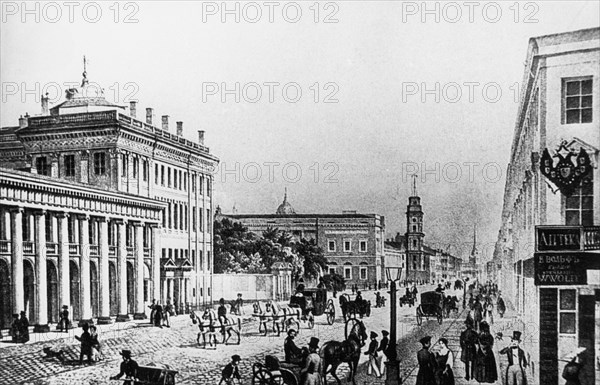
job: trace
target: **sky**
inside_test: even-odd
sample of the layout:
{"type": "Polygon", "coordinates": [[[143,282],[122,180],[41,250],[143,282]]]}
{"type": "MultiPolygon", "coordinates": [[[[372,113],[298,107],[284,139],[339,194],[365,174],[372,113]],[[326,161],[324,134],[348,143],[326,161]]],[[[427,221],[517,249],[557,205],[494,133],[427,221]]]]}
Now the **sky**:
{"type": "Polygon", "coordinates": [[[133,2],[26,2],[1,1],[2,19],[0,27],[1,126],[17,126],[19,115],[41,113],[39,95],[48,91],[52,105],[60,102],[69,82],[80,83],[85,54],[89,81],[102,87],[107,99],[121,105],[138,100],[138,117],[143,117],[145,107],[153,107],[157,125],[162,115],[170,115],[172,131],[176,121],[184,121],[184,137],[197,141],[199,130],[205,130],[205,144],[221,162],[215,173],[215,203],[228,213],[274,213],[287,187],[288,199],[298,213],[340,213],[345,210],[385,215],[387,238],[404,232],[406,206],[415,174],[425,216],[425,243],[451,249],[460,255],[470,251],[475,225],[479,247],[486,259],[490,258],[499,229],[504,185],[529,37],[600,26],[598,1],[476,2],[308,1],[286,2],[137,1],[133,2]]]}

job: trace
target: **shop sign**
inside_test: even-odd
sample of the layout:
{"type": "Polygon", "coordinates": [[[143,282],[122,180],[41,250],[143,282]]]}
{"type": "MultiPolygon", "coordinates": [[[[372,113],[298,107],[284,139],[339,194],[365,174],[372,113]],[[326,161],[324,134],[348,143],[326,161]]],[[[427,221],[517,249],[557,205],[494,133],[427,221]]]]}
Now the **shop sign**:
{"type": "Polygon", "coordinates": [[[535,271],[534,284],[537,286],[552,286],[575,285],[587,285],[587,276],[586,255],[582,253],[546,253],[535,253],[534,262],[534,273],[535,271]]]}

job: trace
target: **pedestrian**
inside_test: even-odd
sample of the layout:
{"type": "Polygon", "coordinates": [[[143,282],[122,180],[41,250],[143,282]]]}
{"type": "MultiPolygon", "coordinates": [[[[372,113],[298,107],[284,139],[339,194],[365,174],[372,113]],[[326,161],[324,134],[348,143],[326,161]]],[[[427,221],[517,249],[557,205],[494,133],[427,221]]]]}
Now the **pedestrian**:
{"type": "Polygon", "coordinates": [[[19,326],[20,342],[25,343],[29,341],[29,322],[27,317],[25,311],[21,311],[20,313],[19,326]]]}
{"type": "Polygon", "coordinates": [[[360,304],[362,304],[363,299],[362,296],[361,291],[358,291],[356,292],[355,303],[360,304]]]}
{"type": "Polygon", "coordinates": [[[154,315],[153,322],[155,327],[159,327],[162,328],[162,322],[164,310],[160,302],[157,302],[157,303],[154,308],[154,315]]]}
{"type": "Polygon", "coordinates": [[[479,333],[481,331],[480,326],[483,320],[483,308],[479,299],[480,298],[476,298],[472,308],[473,312],[473,316],[475,328],[479,333]]]}
{"type": "Polygon", "coordinates": [[[169,304],[169,301],[167,301],[167,303],[163,308],[162,320],[162,324],[163,326],[170,327],[170,319],[171,313],[169,309],[169,308],[173,306],[169,304]]]}
{"type": "Polygon", "coordinates": [[[239,368],[238,365],[241,360],[240,356],[236,354],[232,356],[232,361],[226,365],[222,372],[222,376],[219,385],[224,384],[230,385],[234,383],[233,381],[236,379],[238,380],[238,383],[241,383],[241,376],[239,372],[239,368]]]}
{"type": "Polygon", "coordinates": [[[76,339],[81,342],[80,354],[79,361],[80,365],[83,364],[83,357],[86,356],[88,360],[88,363],[92,363],[93,358],[92,349],[92,345],[93,343],[92,338],[89,332],[89,326],[86,322],[82,326],[83,332],[81,336],[75,336],[76,339]]]}
{"type": "Polygon", "coordinates": [[[305,367],[300,370],[301,378],[301,385],[321,385],[322,383],[321,374],[323,371],[321,358],[319,354],[319,339],[315,337],[311,337],[308,347],[309,353],[306,359],[305,367]]]}
{"type": "Polygon", "coordinates": [[[468,382],[473,377],[474,371],[474,366],[477,355],[477,351],[478,335],[473,329],[473,322],[472,318],[467,318],[465,322],[466,328],[460,335],[461,360],[465,365],[465,378],[468,382]]]}
{"type": "Polygon", "coordinates": [[[498,293],[497,304],[497,310],[500,316],[500,318],[503,318],[503,316],[506,310],[506,306],[504,301],[502,297],[500,292],[498,293]]]}
{"type": "Polygon", "coordinates": [[[354,283],[352,286],[351,284],[352,295],[354,295],[356,291],[355,288],[354,283]]]}
{"type": "Polygon", "coordinates": [[[153,325],[154,323],[154,318],[156,311],[156,299],[153,299],[151,305],[147,306],[151,309],[150,318],[150,324],[153,325]]]}
{"type": "Polygon", "coordinates": [[[219,302],[219,306],[217,311],[218,319],[221,325],[223,325],[227,324],[227,309],[225,305],[225,301],[224,298],[220,298],[219,302]]]}
{"type": "Polygon", "coordinates": [[[237,294],[236,305],[237,315],[242,315],[244,314],[243,307],[243,301],[244,303],[241,292],[237,294]]]}
{"type": "Polygon", "coordinates": [[[13,320],[11,326],[11,332],[12,342],[15,343],[20,343],[21,341],[21,336],[20,334],[21,330],[20,325],[19,314],[13,314],[13,320]]]}
{"type": "Polygon", "coordinates": [[[368,375],[373,375],[373,372],[378,379],[380,376],[377,357],[378,357],[378,345],[377,339],[378,335],[376,332],[372,331],[370,334],[371,341],[368,348],[367,352],[363,353],[369,357],[368,371],[368,375]]]}
{"type": "Polygon", "coordinates": [[[510,345],[500,350],[499,354],[506,354],[508,361],[508,365],[506,369],[505,385],[524,385],[527,383],[525,370],[528,365],[528,360],[524,351],[520,346],[521,338],[521,331],[513,331],[513,335],[511,339],[510,345]]]}
{"type": "Polygon", "coordinates": [[[435,380],[435,371],[436,363],[435,356],[428,350],[431,346],[431,336],[426,336],[421,339],[420,342],[422,345],[422,349],[417,352],[417,357],[419,368],[417,375],[416,385],[436,385],[435,380]]]}
{"type": "Polygon", "coordinates": [[[583,365],[580,355],[587,349],[584,347],[579,347],[573,354],[574,356],[565,366],[562,373],[562,376],[566,381],[565,385],[581,385],[581,381],[579,379],[579,374],[583,365]]]}
{"type": "Polygon", "coordinates": [[[448,340],[445,338],[440,338],[438,342],[439,348],[435,356],[436,358],[436,370],[435,374],[436,380],[437,385],[454,385],[455,383],[453,371],[453,365],[454,357],[452,351],[448,349],[448,340]]]}
{"type": "Polygon", "coordinates": [[[486,322],[490,325],[493,325],[493,306],[492,301],[490,297],[488,297],[485,304],[484,309],[484,318],[486,322]]]}
{"type": "Polygon", "coordinates": [[[67,305],[63,305],[62,307],[62,311],[60,313],[59,322],[57,328],[57,330],[67,332],[71,325],[70,324],[68,307],[67,305]]]}
{"type": "Polygon", "coordinates": [[[479,382],[488,383],[495,383],[498,378],[495,356],[494,357],[493,347],[494,339],[490,332],[489,326],[485,321],[480,324],[481,332],[478,337],[478,343],[479,347],[477,352],[477,356],[475,366],[474,378],[479,382]]]}
{"type": "Polygon", "coordinates": [[[383,359],[385,357],[387,361],[387,359],[389,355],[388,353],[389,339],[388,337],[389,333],[387,330],[382,330],[382,338],[380,342],[379,348],[376,350],[382,354],[378,356],[378,366],[380,371],[380,375],[382,376],[386,373],[385,367],[385,363],[383,359]]]}
{"type": "Polygon", "coordinates": [[[135,384],[133,380],[137,377],[137,372],[139,368],[137,362],[131,359],[131,350],[122,350],[120,354],[124,358],[120,365],[120,373],[110,378],[110,380],[119,380],[125,374],[125,380],[122,385],[131,385],[135,384]]]}
{"type": "Polygon", "coordinates": [[[97,328],[95,325],[91,325],[89,328],[91,342],[92,354],[92,360],[95,362],[99,361],[102,357],[101,352],[101,346],[99,342],[99,340],[97,328]]]}

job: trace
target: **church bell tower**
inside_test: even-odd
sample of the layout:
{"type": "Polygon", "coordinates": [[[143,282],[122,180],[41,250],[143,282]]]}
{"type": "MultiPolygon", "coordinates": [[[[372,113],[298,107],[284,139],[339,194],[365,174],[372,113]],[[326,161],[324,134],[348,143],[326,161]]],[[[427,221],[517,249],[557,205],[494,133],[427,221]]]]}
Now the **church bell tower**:
{"type": "Polygon", "coordinates": [[[413,184],[412,191],[407,208],[406,216],[407,220],[406,244],[407,254],[407,279],[414,280],[425,280],[429,278],[424,275],[426,270],[423,259],[423,213],[420,198],[417,193],[416,186],[416,180],[417,176],[413,174],[413,184]]]}

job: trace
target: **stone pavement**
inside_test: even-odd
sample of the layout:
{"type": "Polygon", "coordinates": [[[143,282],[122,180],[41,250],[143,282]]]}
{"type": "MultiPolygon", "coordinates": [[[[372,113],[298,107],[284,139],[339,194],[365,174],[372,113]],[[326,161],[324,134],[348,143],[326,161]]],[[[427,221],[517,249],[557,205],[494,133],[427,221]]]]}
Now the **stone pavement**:
{"type": "MultiPolygon", "coordinates": [[[[155,328],[146,323],[135,322],[100,326],[100,338],[104,360],[91,365],[78,366],[79,345],[72,336],[81,334],[81,328],[70,332],[68,338],[30,343],[16,347],[0,347],[0,384],[70,385],[103,384],[119,384],[107,379],[118,372],[121,349],[130,349],[136,361],[143,366],[154,365],[168,366],[178,371],[177,384],[218,384],[221,370],[233,354],[240,354],[243,359],[240,366],[244,384],[251,384],[252,363],[264,361],[264,355],[272,354],[282,358],[284,335],[277,337],[271,334],[265,337],[258,334],[258,323],[254,321],[245,322],[242,327],[242,344],[220,345],[214,350],[200,348],[196,342],[197,326],[193,325],[187,314],[172,318],[172,328],[155,328]],[[54,358],[45,359],[41,349],[45,346],[64,349],[67,361],[63,364],[54,358]]],[[[441,326],[435,320],[425,321],[421,327],[416,325],[415,307],[398,308],[398,334],[400,338],[399,350],[403,376],[409,384],[416,377],[416,352],[419,348],[418,340],[426,333],[438,338],[443,335],[446,329],[454,324],[452,319],[445,319],[441,326]]],[[[302,324],[297,341],[300,346],[306,345],[311,336],[319,337],[322,343],[331,340],[343,340],[344,326],[336,298],[335,303],[338,316],[334,325],[328,326],[324,316],[317,317],[315,327],[312,331],[302,324]]],[[[374,330],[379,333],[383,329],[389,330],[389,302],[385,308],[373,309],[371,317],[364,319],[368,331],[374,330]]],[[[368,356],[362,355],[356,383],[378,383],[364,373],[368,356]]],[[[347,373],[347,366],[338,368],[338,374],[343,380],[347,373]]],[[[374,300],[373,292],[362,291],[364,298],[374,300]]],[[[451,347],[454,352],[458,352],[458,340],[451,347]]]]}

